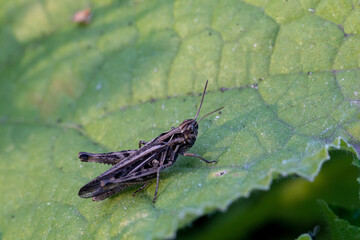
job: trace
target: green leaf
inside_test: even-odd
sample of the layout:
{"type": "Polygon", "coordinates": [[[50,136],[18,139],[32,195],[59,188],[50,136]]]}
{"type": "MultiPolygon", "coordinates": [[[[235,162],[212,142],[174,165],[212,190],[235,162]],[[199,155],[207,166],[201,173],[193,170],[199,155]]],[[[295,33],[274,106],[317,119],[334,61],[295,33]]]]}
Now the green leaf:
{"type": "Polygon", "coordinates": [[[297,239],[298,240],[312,240],[311,236],[308,234],[304,234],[300,235],[297,239]]]}
{"type": "Polygon", "coordinates": [[[151,1],[91,1],[93,19],[89,25],[80,26],[69,21],[76,10],[87,7],[88,2],[75,1],[18,1],[2,1],[0,24],[1,49],[0,60],[1,87],[0,92],[0,172],[2,198],[0,200],[0,234],[5,239],[72,238],[125,238],[144,239],[173,237],[178,229],[200,216],[216,209],[224,210],[236,199],[247,196],[255,189],[268,189],[274,177],[297,174],[311,181],[317,175],[324,161],[329,159],[328,148],[339,148],[360,154],[360,101],[358,37],[357,33],[358,9],[349,7],[348,1],[295,1],[231,1],[151,1]],[[225,109],[201,122],[198,139],[191,151],[211,160],[218,160],[217,164],[208,165],[196,159],[180,157],[175,165],[162,173],[158,200],[154,208],[152,200],[155,188],[154,183],[135,197],[131,197],[134,188],[103,202],[97,203],[78,198],[77,193],[81,186],[109,167],[93,163],[82,163],[76,158],[79,151],[97,152],[136,149],[139,140],[148,141],[188,118],[194,118],[206,79],[210,82],[201,115],[225,105],[225,109]]]}
{"type": "Polygon", "coordinates": [[[331,160],[324,163],[319,173],[312,183],[305,179],[292,176],[275,180],[268,191],[254,191],[249,198],[241,198],[230,205],[226,212],[218,211],[214,213],[196,220],[190,226],[180,230],[177,234],[177,239],[259,239],[266,235],[267,239],[293,239],[302,233],[307,232],[318,239],[330,239],[329,227],[324,218],[322,209],[318,203],[318,198],[337,206],[341,211],[334,212],[340,217],[347,220],[353,225],[359,225],[359,187],[357,179],[359,178],[360,169],[354,165],[354,156],[343,151],[336,150],[330,152],[331,160]],[[344,211],[344,209],[349,209],[349,211],[344,211]]]}
{"type": "Polygon", "coordinates": [[[360,229],[358,226],[354,226],[352,225],[347,221],[338,217],[330,208],[325,201],[319,200],[319,203],[323,210],[325,217],[327,220],[331,234],[332,238],[335,239],[359,239],[360,237],[360,229]]]}

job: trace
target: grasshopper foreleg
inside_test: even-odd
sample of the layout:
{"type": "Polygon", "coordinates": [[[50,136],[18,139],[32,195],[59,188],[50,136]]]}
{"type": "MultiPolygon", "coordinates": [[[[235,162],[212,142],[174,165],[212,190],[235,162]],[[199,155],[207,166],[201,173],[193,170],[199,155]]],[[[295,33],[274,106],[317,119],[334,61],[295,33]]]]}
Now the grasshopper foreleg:
{"type": "Polygon", "coordinates": [[[181,155],[190,157],[194,157],[198,158],[207,163],[215,163],[218,161],[209,161],[198,155],[194,153],[184,153],[181,155]]]}

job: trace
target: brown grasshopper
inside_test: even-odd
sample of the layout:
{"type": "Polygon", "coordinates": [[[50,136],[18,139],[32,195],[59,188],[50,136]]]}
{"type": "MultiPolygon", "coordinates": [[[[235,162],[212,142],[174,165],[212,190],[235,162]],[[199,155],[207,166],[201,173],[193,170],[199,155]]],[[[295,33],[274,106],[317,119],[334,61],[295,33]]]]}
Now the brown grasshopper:
{"type": "Polygon", "coordinates": [[[221,110],[223,107],[209,113],[202,117],[198,122],[196,121],[202,105],[208,82],[207,80],[203,93],[200,105],[194,119],[188,119],[183,121],[177,128],[173,128],[169,131],[161,134],[149,142],[139,141],[139,150],[128,150],[116,152],[104,153],[95,153],[79,152],[78,156],[82,162],[94,162],[115,165],[85,185],[80,190],[78,195],[83,198],[88,198],[92,197],[92,201],[101,201],[133,185],[143,184],[133,195],[140,191],[156,178],[157,183],[153,201],[155,204],[159,185],[159,176],[161,171],[168,167],[172,166],[176,161],[179,154],[186,156],[195,157],[200,159],[207,163],[212,163],[217,161],[209,161],[201,157],[194,153],[186,153],[194,144],[196,140],[198,132],[198,125],[200,121],[209,115],[221,110]]]}

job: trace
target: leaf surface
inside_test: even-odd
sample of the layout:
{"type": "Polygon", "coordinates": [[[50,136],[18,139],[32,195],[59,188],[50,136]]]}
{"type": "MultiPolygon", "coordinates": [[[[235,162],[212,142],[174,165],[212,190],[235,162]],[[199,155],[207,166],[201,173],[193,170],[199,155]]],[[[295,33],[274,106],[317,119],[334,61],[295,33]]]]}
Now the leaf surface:
{"type": "Polygon", "coordinates": [[[0,150],[1,191],[4,195],[0,200],[0,232],[4,239],[72,238],[123,238],[144,239],[173,237],[178,228],[215,209],[225,209],[237,198],[248,196],[253,189],[268,189],[274,177],[296,174],[311,180],[317,175],[324,161],[329,158],[328,148],[339,148],[360,154],[360,126],[359,37],[357,32],[358,10],[350,1],[237,1],[215,1],[196,1],[91,1],[93,17],[90,25],[80,26],[69,21],[76,10],[87,7],[88,2],[76,1],[27,1],[3,1],[0,22],[1,52],[0,61],[1,86],[0,93],[0,150]],[[77,193],[81,186],[106,170],[108,166],[92,163],[82,163],[76,158],[79,151],[98,152],[136,149],[140,140],[148,141],[195,115],[206,79],[210,82],[201,115],[225,105],[224,110],[201,121],[198,139],[191,151],[211,160],[218,160],[217,164],[208,165],[196,159],[180,157],[175,165],[161,174],[160,190],[155,208],[152,203],[155,183],[133,198],[134,188],[101,203],[96,203],[78,198],[77,193]]]}

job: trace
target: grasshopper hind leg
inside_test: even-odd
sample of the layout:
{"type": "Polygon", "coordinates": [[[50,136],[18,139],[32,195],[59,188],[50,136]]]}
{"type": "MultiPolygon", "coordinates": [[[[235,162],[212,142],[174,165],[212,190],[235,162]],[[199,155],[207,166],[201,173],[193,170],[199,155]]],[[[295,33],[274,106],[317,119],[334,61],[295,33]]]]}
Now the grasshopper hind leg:
{"type": "Polygon", "coordinates": [[[132,154],[133,154],[137,151],[135,150],[127,150],[123,151],[105,153],[93,153],[83,152],[79,152],[78,156],[82,162],[93,162],[114,165],[122,161],[126,158],[132,154]]]}

